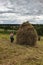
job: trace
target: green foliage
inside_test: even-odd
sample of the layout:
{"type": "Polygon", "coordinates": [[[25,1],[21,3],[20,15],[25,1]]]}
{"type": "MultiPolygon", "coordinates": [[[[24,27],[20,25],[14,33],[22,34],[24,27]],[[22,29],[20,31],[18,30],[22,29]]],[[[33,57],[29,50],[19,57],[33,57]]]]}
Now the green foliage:
{"type": "MultiPolygon", "coordinates": [[[[4,24],[1,25],[0,23],[0,29],[2,29],[3,31],[0,30],[0,33],[9,33],[11,29],[13,32],[14,30],[15,35],[16,33],[19,28],[20,24],[19,25],[17,24],[13,25],[15,24],[10,25],[12,24],[7,25],[9,24],[5,25],[7,24],[3,25],[4,24]],[[9,30],[9,31],[8,32],[8,30],[9,30]],[[16,32],[15,33],[15,31],[16,31],[16,32]]],[[[35,25],[32,24],[37,31],[38,35],[42,36],[43,34],[43,23],[42,25],[40,24],[33,24],[35,25]]]]}
{"type": "Polygon", "coordinates": [[[19,26],[17,25],[9,25],[11,24],[7,25],[6,24],[4,25],[0,25],[0,33],[5,34],[9,34],[12,30],[14,33],[15,35],[16,33],[19,28],[19,26]]]}
{"type": "Polygon", "coordinates": [[[42,24],[40,24],[33,25],[34,27],[37,31],[38,35],[42,36],[43,34],[43,24],[41,25],[42,24]]]}

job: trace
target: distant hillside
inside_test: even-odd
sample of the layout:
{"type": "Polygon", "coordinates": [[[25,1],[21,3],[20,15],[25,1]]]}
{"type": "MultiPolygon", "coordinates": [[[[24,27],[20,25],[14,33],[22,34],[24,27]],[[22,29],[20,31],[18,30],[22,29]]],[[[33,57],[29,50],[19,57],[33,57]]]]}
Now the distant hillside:
{"type": "MultiPolygon", "coordinates": [[[[11,30],[15,32],[13,33],[17,33],[14,31],[17,31],[19,28],[21,24],[0,24],[0,29],[4,29],[2,30],[0,30],[0,33],[5,32],[7,31],[8,33],[8,29],[10,31],[11,30]],[[3,30],[4,30],[4,31],[3,32],[3,30]]],[[[38,25],[40,24],[32,24],[37,31],[38,35],[43,35],[43,24],[38,25]]]]}

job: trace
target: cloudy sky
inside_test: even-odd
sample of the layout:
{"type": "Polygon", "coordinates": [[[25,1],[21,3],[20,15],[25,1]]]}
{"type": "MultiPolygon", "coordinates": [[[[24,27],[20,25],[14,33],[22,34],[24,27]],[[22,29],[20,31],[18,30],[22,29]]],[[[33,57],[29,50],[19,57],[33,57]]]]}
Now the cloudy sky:
{"type": "Polygon", "coordinates": [[[28,20],[29,21],[31,22],[29,23],[38,24],[43,24],[43,0],[0,0],[0,24],[18,24],[23,23],[23,22],[28,20]]]}

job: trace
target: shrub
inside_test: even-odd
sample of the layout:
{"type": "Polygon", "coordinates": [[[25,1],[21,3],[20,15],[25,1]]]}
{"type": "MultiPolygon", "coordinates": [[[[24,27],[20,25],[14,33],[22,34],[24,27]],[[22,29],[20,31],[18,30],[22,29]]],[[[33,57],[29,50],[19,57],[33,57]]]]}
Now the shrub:
{"type": "Polygon", "coordinates": [[[17,31],[16,42],[16,43],[21,44],[31,45],[35,45],[37,41],[38,37],[37,39],[37,33],[33,26],[28,22],[26,22],[21,25],[20,26],[19,30],[17,31]]]}

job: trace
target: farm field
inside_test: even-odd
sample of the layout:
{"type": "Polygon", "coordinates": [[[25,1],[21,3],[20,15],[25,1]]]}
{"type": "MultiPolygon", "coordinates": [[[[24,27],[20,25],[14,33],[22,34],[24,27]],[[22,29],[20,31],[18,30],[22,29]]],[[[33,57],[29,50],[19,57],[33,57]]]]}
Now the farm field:
{"type": "Polygon", "coordinates": [[[41,36],[41,40],[36,43],[38,44],[34,47],[31,47],[23,45],[20,45],[16,44],[15,40],[16,41],[16,34],[14,37],[15,39],[14,43],[10,43],[9,35],[7,34],[0,34],[0,65],[43,65],[43,36],[41,36]]]}

